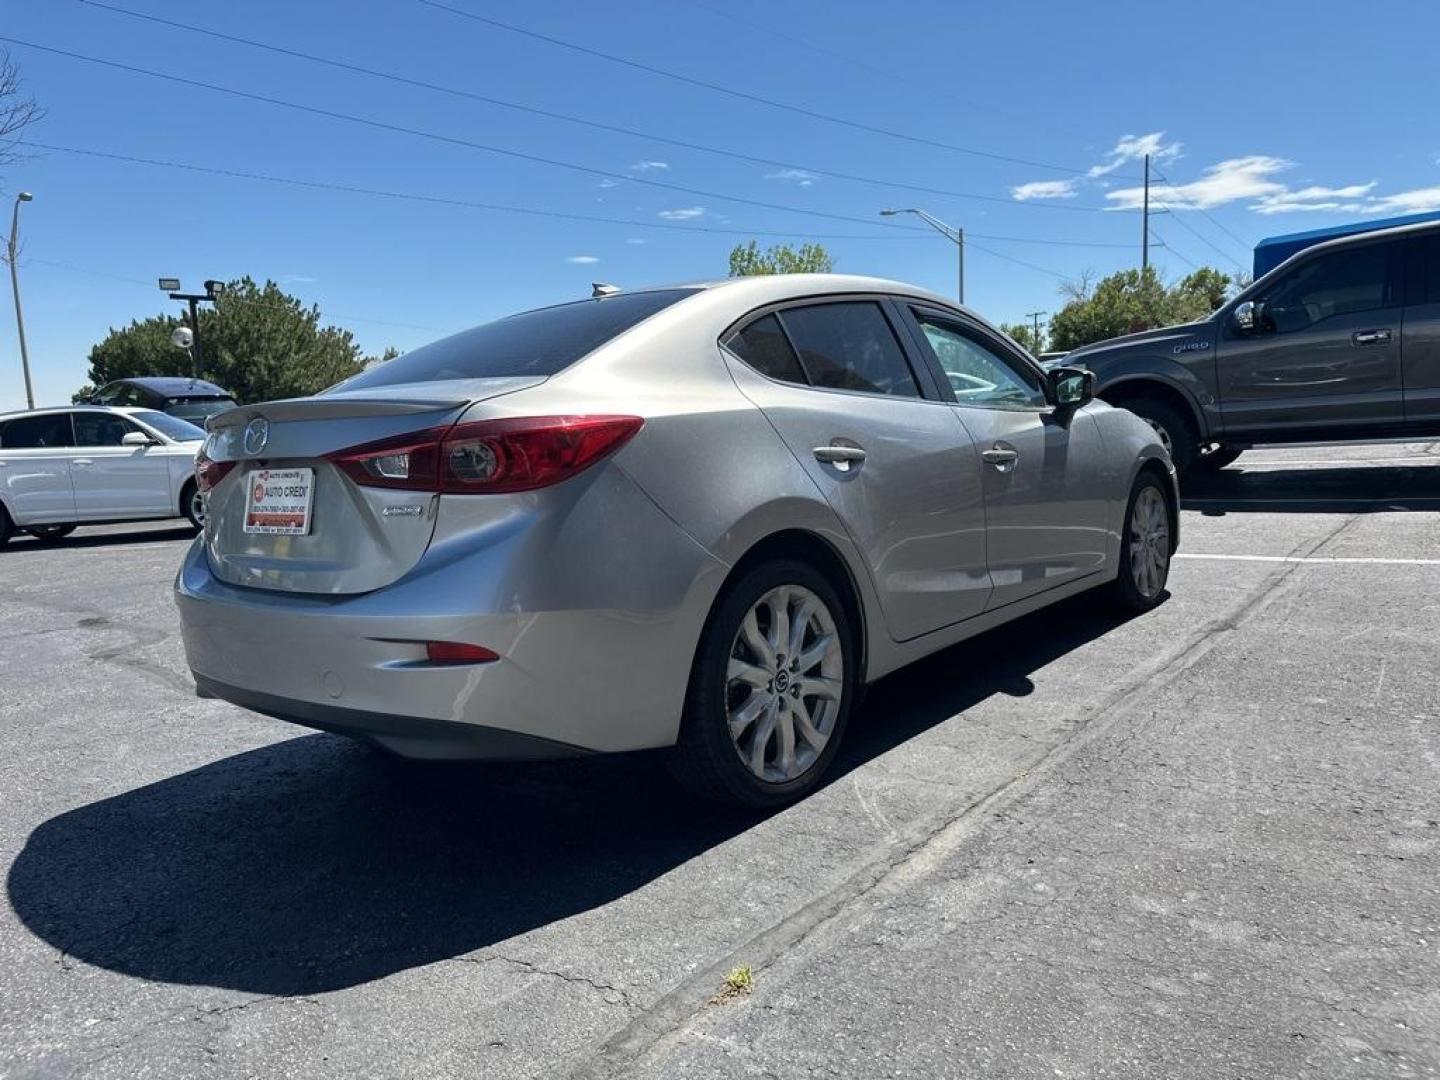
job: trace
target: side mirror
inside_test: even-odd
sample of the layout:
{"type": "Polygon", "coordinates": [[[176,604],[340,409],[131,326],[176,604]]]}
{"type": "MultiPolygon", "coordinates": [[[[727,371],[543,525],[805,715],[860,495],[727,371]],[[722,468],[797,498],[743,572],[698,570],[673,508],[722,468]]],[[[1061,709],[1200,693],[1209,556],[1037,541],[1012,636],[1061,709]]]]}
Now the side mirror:
{"type": "Polygon", "coordinates": [[[120,445],[130,447],[140,447],[153,445],[155,441],[145,434],[137,431],[124,433],[120,445]]]}
{"type": "Polygon", "coordinates": [[[1082,368],[1061,366],[1050,369],[1048,374],[1052,401],[1059,409],[1076,409],[1083,406],[1094,398],[1095,382],[1095,373],[1082,368]]]}
{"type": "Polygon", "coordinates": [[[1248,335],[1257,333],[1261,330],[1264,308],[1264,301],[1251,301],[1247,300],[1237,305],[1231,316],[1234,328],[1240,333],[1248,335]]]}

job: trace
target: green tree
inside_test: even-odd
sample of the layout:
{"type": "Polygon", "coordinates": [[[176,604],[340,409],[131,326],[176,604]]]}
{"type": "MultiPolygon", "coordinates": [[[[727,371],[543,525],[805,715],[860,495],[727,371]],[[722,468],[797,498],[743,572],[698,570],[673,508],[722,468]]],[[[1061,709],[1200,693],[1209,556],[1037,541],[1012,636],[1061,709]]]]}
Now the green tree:
{"type": "Polygon", "coordinates": [[[729,257],[729,276],[733,277],[796,273],[827,273],[833,271],[834,259],[822,245],[808,242],[797,249],[789,245],[774,245],[762,253],[755,240],[747,244],[734,246],[729,257]]]}
{"type": "MultiPolygon", "coordinates": [[[[271,280],[260,286],[247,276],[227,284],[212,308],[202,308],[199,318],[202,376],[219,384],[245,402],[308,395],[356,374],[368,363],[390,358],[390,349],[381,357],[365,357],[350,331],[320,324],[319,310],[284,292],[271,280]]],[[[125,377],[190,374],[191,363],[187,354],[170,343],[170,334],[183,320],[171,315],[157,315],[112,331],[89,352],[89,382],[77,397],[112,380],[125,377]]]]}
{"type": "Polygon", "coordinates": [[[1000,329],[1033,354],[1037,356],[1047,348],[1046,342],[1047,334],[1046,329],[1042,327],[1037,338],[1033,325],[1029,323],[1002,324],[1000,329]]]}
{"type": "Polygon", "coordinates": [[[1202,267],[1168,288],[1153,267],[1143,270],[1125,270],[1109,276],[1092,285],[1087,275],[1063,290],[1070,299],[1050,321],[1050,348],[1069,350],[1091,343],[1156,327],[1178,324],[1202,318],[1223,304],[1234,284],[1230,277],[1211,267],[1202,267]]]}

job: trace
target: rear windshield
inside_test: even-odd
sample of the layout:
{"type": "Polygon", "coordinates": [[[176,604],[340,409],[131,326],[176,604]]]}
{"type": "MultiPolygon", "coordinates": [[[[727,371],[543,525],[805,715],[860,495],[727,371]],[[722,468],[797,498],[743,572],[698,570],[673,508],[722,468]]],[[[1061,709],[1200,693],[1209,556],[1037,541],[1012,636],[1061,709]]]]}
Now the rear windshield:
{"type": "Polygon", "coordinates": [[[165,413],[190,421],[197,421],[202,424],[206,418],[234,407],[237,403],[232,397],[207,397],[203,398],[169,398],[164,407],[165,413]]]}
{"type": "Polygon", "coordinates": [[[513,315],[426,345],[375,367],[341,384],[345,390],[438,380],[553,375],[621,333],[698,290],[672,289],[618,295],[576,302],[513,315]]]}

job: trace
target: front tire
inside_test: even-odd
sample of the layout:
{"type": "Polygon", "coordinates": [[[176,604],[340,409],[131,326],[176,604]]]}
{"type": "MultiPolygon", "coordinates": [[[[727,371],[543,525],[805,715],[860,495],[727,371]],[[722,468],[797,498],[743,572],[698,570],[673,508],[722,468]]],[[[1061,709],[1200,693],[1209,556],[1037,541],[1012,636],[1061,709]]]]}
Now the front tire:
{"type": "Polygon", "coordinates": [[[1137,479],[1131,493],[1122,530],[1118,575],[1111,588],[1112,598],[1122,610],[1139,613],[1151,610],[1164,598],[1172,551],[1172,538],[1175,534],[1172,510],[1160,481],[1147,471],[1137,479]]]}
{"type": "Polygon", "coordinates": [[[838,751],[855,695],[856,648],[846,609],[830,582],[810,565],[791,559],[779,559],[758,565],[728,587],[708,620],[695,657],[679,738],[670,755],[671,770],[682,783],[701,797],[750,809],[775,808],[803,797],[820,783],[838,751]]]}
{"type": "Polygon", "coordinates": [[[1166,450],[1175,466],[1177,475],[1183,477],[1198,456],[1198,436],[1190,419],[1168,401],[1154,396],[1142,396],[1122,403],[1122,407],[1134,413],[1149,424],[1166,450]]]}

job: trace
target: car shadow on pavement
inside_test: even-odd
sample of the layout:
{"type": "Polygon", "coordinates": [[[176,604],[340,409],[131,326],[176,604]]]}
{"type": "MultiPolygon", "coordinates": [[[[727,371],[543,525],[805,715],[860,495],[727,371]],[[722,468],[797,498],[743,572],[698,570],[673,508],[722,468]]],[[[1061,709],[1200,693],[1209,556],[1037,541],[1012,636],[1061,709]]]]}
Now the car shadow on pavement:
{"type": "Polygon", "coordinates": [[[1410,466],[1375,466],[1286,468],[1273,466],[1245,469],[1243,457],[1238,464],[1208,475],[1202,473],[1187,475],[1182,492],[1182,508],[1217,517],[1232,512],[1354,513],[1400,511],[1440,511],[1440,456],[1435,463],[1410,466]]]}
{"type": "Polygon", "coordinates": [[[78,548],[96,548],[112,546],[169,543],[179,540],[191,540],[197,532],[186,523],[172,528],[88,533],[81,531],[64,537],[49,539],[41,539],[19,531],[8,543],[0,547],[0,553],[9,552],[20,553],[27,550],[78,548]]]}
{"type": "MultiPolygon", "coordinates": [[[[304,995],[349,987],[413,967],[468,953],[619,899],[761,821],[760,817],[695,802],[671,783],[652,753],[519,766],[421,765],[399,762],[339,737],[307,733],[62,813],[34,829],[7,875],[9,902],[25,926],[57,950],[86,963],[147,980],[224,987],[260,994],[304,995]]],[[[875,684],[849,732],[834,774],[840,776],[995,693],[1026,695],[1032,672],[1122,622],[1082,595],[945,651],[875,684]]]]}

